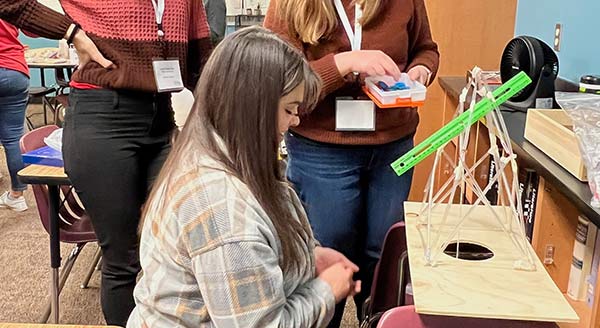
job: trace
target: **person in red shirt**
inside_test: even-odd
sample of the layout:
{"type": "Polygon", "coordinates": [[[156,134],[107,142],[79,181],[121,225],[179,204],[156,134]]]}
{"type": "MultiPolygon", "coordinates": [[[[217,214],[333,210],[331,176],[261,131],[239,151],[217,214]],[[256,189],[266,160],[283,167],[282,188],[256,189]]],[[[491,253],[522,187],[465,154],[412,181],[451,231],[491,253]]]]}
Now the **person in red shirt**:
{"type": "Polygon", "coordinates": [[[18,39],[19,30],[7,22],[0,20],[0,139],[5,151],[11,183],[11,188],[0,196],[0,207],[7,208],[18,212],[25,211],[28,207],[23,196],[23,191],[27,189],[27,185],[19,182],[17,178],[17,172],[24,167],[18,142],[24,133],[24,122],[26,109],[28,101],[29,79],[29,71],[24,56],[25,48],[18,39]]]}

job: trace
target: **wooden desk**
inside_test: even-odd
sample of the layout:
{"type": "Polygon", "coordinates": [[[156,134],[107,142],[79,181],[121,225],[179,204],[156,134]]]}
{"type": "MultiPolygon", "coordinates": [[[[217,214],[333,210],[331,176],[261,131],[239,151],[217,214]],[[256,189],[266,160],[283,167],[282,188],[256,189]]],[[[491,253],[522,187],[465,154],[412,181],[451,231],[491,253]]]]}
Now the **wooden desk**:
{"type": "Polygon", "coordinates": [[[59,270],[61,263],[60,252],[59,229],[59,208],[60,204],[59,189],[59,185],[70,185],[70,181],[64,172],[64,168],[39,165],[31,165],[18,172],[18,177],[21,182],[28,184],[40,184],[48,186],[49,208],[49,214],[50,256],[52,272],[51,286],[50,289],[52,301],[51,301],[53,317],[53,323],[58,323],[59,319],[59,270]]]}
{"type": "Polygon", "coordinates": [[[42,165],[29,165],[23,169],[18,172],[19,179],[25,183],[30,184],[41,184],[64,185],[69,185],[70,181],[64,171],[64,167],[57,167],[42,165]]]}

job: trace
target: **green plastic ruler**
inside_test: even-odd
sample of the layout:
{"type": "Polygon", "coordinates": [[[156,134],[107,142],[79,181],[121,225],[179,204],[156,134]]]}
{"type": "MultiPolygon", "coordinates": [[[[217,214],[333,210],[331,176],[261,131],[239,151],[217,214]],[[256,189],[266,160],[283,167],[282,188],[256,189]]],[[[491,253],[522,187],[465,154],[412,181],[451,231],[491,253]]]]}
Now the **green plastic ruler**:
{"type": "Polygon", "coordinates": [[[532,82],[525,72],[521,72],[492,92],[495,102],[488,98],[485,98],[476,103],[472,111],[468,110],[464,112],[415,147],[404,155],[392,163],[391,166],[399,177],[406,172],[458,135],[494,109],[512,97],[532,82]]]}

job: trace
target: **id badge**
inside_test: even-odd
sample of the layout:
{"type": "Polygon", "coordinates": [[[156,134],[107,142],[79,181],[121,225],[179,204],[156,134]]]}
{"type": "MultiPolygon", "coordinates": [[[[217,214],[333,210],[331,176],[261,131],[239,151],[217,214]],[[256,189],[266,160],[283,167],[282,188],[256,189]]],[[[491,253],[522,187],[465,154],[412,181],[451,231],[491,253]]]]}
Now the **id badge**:
{"type": "Polygon", "coordinates": [[[375,131],[375,108],[374,103],[370,100],[338,99],[336,99],[336,113],[335,117],[336,125],[336,131],[375,131]]]}
{"type": "Polygon", "coordinates": [[[170,59],[166,60],[162,59],[153,60],[153,70],[158,92],[175,92],[183,90],[184,87],[180,69],[179,60],[175,59],[170,59]]]}

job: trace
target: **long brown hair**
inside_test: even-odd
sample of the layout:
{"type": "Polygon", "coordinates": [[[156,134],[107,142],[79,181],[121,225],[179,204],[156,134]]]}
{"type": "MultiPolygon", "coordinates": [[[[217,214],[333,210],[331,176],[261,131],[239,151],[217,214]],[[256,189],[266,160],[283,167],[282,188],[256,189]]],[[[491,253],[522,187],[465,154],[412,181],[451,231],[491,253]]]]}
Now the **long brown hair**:
{"type": "MultiPolygon", "coordinates": [[[[290,33],[293,35],[297,34],[302,42],[316,45],[321,38],[328,38],[336,29],[339,23],[333,0],[277,0],[277,11],[280,18],[289,24],[290,33]]],[[[379,13],[383,0],[354,0],[353,3],[357,4],[361,7],[363,14],[360,22],[362,26],[367,26],[379,13]]]]}
{"type": "MultiPolygon", "coordinates": [[[[238,178],[247,185],[273,223],[282,246],[280,262],[284,270],[297,269],[301,260],[300,245],[306,243],[309,235],[309,228],[293,217],[289,187],[281,170],[278,158],[279,137],[278,126],[278,110],[280,99],[304,82],[305,89],[303,110],[311,110],[316,104],[320,90],[320,81],[299,52],[283,41],[273,33],[259,27],[252,27],[237,31],[223,40],[210,57],[203,71],[195,92],[195,103],[183,129],[179,135],[149,197],[144,216],[159,213],[167,206],[164,196],[170,194],[169,185],[177,174],[194,166],[194,160],[200,156],[209,156],[221,163],[228,172],[238,178]]],[[[297,213],[303,212],[295,208],[297,213]]]]}

